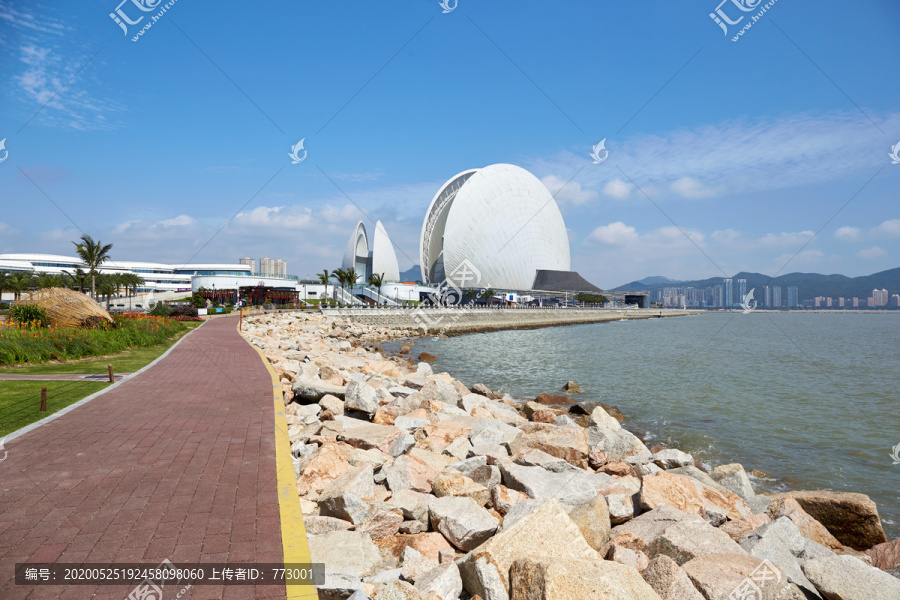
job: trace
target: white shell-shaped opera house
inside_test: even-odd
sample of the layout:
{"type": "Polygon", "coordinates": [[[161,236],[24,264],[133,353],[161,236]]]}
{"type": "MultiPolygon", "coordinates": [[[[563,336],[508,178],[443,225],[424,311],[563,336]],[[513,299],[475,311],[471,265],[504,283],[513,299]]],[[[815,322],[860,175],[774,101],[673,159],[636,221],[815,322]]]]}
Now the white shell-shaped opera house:
{"type": "Polygon", "coordinates": [[[420,241],[420,254],[423,283],[438,284],[446,280],[462,287],[486,287],[520,290],[534,289],[537,272],[564,272],[570,270],[570,252],[567,232],[560,210],[548,189],[534,175],[522,168],[508,164],[495,164],[484,168],[465,171],[451,178],[435,195],[426,214],[420,241]]]}
{"type": "Polygon", "coordinates": [[[359,277],[359,281],[364,284],[372,274],[383,275],[384,282],[395,282],[400,280],[399,264],[392,242],[381,221],[377,221],[370,252],[366,229],[363,222],[359,221],[355,228],[346,248],[342,264],[343,269],[354,269],[359,277]]]}

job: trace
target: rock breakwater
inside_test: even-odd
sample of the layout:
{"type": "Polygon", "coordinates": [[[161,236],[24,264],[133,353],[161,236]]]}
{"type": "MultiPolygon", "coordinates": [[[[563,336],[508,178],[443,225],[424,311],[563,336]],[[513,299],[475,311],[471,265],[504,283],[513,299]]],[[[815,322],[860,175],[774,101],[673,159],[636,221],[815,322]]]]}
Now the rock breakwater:
{"type": "MultiPolygon", "coordinates": [[[[299,496],[313,560],[325,564],[326,576],[319,589],[320,598],[525,600],[532,598],[590,598],[683,600],[697,598],[811,598],[876,600],[900,598],[900,540],[887,541],[875,506],[866,495],[813,491],[758,496],[741,464],[720,465],[708,473],[688,454],[673,448],[649,448],[622,424],[613,408],[575,403],[576,395],[549,393],[534,400],[502,397],[481,384],[468,387],[447,373],[434,373],[430,364],[401,357],[386,357],[377,349],[382,340],[406,338],[410,332],[346,321],[327,315],[279,314],[244,319],[243,334],[262,350],[281,379],[299,496]]],[[[576,382],[554,382],[551,392],[564,383],[573,394],[576,382]]]]}

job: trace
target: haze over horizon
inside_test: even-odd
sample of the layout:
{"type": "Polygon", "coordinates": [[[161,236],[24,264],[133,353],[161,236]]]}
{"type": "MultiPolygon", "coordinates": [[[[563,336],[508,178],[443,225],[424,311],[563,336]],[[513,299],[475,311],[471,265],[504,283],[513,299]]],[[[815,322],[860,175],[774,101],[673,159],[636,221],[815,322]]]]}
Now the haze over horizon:
{"type": "Polygon", "coordinates": [[[435,0],[410,6],[258,3],[250,7],[177,2],[135,43],[108,17],[117,3],[76,5],[0,0],[0,45],[7,58],[0,66],[0,136],[9,154],[0,165],[0,252],[72,254],[72,242],[84,232],[114,246],[114,260],[236,262],[240,256],[284,258],[289,272],[304,277],[337,267],[355,221],[382,221],[396,245],[401,272],[418,263],[418,242],[425,210],[439,186],[459,171],[505,161],[529,169],[555,193],[569,231],[573,268],[599,287],[610,288],[658,273],[677,280],[695,280],[747,271],[775,275],[798,271],[859,276],[894,268],[900,251],[899,167],[887,156],[900,139],[900,85],[892,63],[900,53],[900,5],[883,0],[865,2],[853,10],[833,0],[810,7],[778,2],[735,44],[708,18],[715,5],[643,7],[579,1],[555,6],[530,1],[488,6],[463,0],[446,15],[435,0]],[[603,138],[610,158],[595,165],[588,152],[603,138]],[[294,165],[288,153],[302,137],[308,157],[294,165]]]}

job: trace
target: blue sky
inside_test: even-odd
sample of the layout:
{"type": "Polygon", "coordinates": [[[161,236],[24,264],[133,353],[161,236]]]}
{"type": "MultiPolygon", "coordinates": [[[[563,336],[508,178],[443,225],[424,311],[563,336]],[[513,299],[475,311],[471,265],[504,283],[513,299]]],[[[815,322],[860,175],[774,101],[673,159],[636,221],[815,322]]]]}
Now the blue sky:
{"type": "Polygon", "coordinates": [[[900,168],[887,156],[900,140],[900,7],[895,1],[776,3],[734,43],[730,37],[766,4],[753,0],[728,0],[720,9],[733,20],[746,16],[725,35],[709,16],[718,2],[478,2],[463,0],[447,15],[435,0],[396,3],[304,2],[206,3],[178,0],[135,43],[130,39],[165,3],[126,0],[120,9],[133,20],[146,16],[125,35],[109,16],[118,1],[64,3],[0,0],[0,134],[10,155],[0,165],[0,251],[69,253],[81,230],[114,245],[114,258],[125,260],[231,262],[244,255],[285,258],[290,272],[303,276],[336,267],[356,220],[381,219],[397,245],[402,270],[418,262],[418,240],[425,209],[442,182],[465,169],[503,162],[525,166],[556,194],[569,231],[573,268],[604,288],[658,273],[680,279],[720,276],[746,270],[768,273],[803,271],[859,275],[900,266],[900,168]],[[595,166],[587,153],[604,137],[610,155],[595,166]],[[292,165],[288,151],[303,137],[308,159],[292,165]]]}

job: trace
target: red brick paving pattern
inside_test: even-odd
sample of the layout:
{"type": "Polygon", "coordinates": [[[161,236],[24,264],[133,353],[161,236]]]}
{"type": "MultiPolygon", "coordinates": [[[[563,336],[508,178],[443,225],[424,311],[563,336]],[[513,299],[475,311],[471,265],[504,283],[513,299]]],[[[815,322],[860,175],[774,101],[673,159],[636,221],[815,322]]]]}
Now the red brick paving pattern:
{"type": "MultiPolygon", "coordinates": [[[[210,320],[186,337],[171,353],[153,367],[94,400],[6,444],[7,459],[0,463],[0,599],[66,598],[126,598],[132,586],[16,586],[13,580],[15,562],[139,562],[155,565],[168,558],[174,563],[219,562],[279,562],[283,560],[276,484],[272,381],[258,354],[237,334],[235,318],[223,317],[210,320]]],[[[194,586],[181,599],[285,598],[284,586],[194,586]]],[[[179,590],[167,589],[163,600],[171,600],[179,590]]]]}

